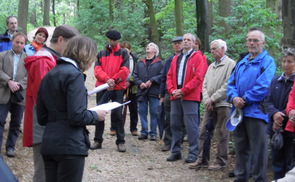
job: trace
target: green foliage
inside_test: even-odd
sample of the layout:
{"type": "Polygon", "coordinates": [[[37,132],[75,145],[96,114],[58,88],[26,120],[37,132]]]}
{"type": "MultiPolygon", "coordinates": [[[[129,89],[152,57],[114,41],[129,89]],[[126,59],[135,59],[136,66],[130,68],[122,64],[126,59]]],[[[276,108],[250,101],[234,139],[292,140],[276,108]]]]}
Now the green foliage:
{"type": "MultiPolygon", "coordinates": [[[[276,60],[278,65],[281,55],[281,50],[280,41],[282,37],[282,33],[281,29],[282,23],[272,11],[268,8],[266,8],[266,4],[265,0],[243,0],[245,1],[234,0],[235,5],[233,8],[232,15],[228,17],[224,18],[216,15],[218,6],[215,6],[214,5],[214,24],[212,30],[214,31],[210,37],[210,41],[220,38],[226,41],[228,46],[228,50],[227,54],[232,58],[236,60],[239,58],[239,54],[243,52],[247,52],[245,45],[245,40],[248,28],[254,27],[261,28],[265,32],[266,38],[266,43],[265,47],[276,60]],[[218,26],[219,20],[225,20],[226,23],[231,26],[231,30],[225,33],[223,28],[218,26]]],[[[215,1],[215,5],[216,5],[217,1],[215,1]]]]}

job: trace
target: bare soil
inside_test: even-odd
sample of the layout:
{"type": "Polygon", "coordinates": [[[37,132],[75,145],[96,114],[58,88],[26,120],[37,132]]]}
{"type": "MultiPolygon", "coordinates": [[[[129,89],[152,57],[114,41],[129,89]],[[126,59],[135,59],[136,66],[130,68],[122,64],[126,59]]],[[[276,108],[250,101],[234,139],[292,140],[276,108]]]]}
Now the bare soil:
{"type": "MultiPolygon", "coordinates": [[[[233,169],[234,159],[233,154],[229,154],[229,163],[225,169],[218,171],[210,171],[206,169],[202,169],[197,171],[188,169],[188,165],[183,161],[187,157],[188,149],[188,142],[183,143],[182,159],[174,162],[167,162],[166,159],[170,154],[170,152],[162,152],[161,148],[163,145],[162,141],[152,141],[148,140],[144,141],[140,141],[137,137],[131,135],[129,131],[129,116],[128,114],[125,127],[126,139],[127,152],[123,153],[118,152],[115,143],[116,137],[110,136],[109,134],[110,122],[109,114],[106,120],[106,124],[102,149],[94,150],[95,151],[90,150],[85,164],[83,182],[103,182],[110,181],[123,182],[127,181],[142,182],[216,182],[226,182],[233,181],[233,178],[228,178],[228,172],[233,169]]],[[[32,149],[22,147],[22,134],[20,134],[16,147],[16,152],[17,156],[14,158],[7,158],[4,150],[2,146],[2,154],[4,159],[20,182],[31,182],[33,174],[33,166],[32,149]]],[[[93,70],[91,67],[87,74],[86,86],[89,90],[94,88],[95,79],[93,75],[93,70]]],[[[95,95],[89,97],[89,108],[95,106],[95,95]]],[[[94,136],[94,126],[89,126],[91,141],[94,136]]],[[[4,135],[4,145],[6,139],[8,123],[4,135]]],[[[271,179],[271,172],[270,168],[268,174],[270,182],[271,179]]],[[[139,121],[138,130],[140,131],[141,127],[139,121]]],[[[212,145],[216,145],[215,141],[212,145]]]]}

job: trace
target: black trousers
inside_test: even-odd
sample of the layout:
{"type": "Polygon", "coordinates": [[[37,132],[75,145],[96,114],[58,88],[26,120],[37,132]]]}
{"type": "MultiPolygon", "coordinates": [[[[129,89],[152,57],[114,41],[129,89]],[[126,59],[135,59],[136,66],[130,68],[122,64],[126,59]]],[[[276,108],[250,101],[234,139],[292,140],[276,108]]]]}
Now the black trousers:
{"type": "MultiPolygon", "coordinates": [[[[124,137],[125,138],[124,124],[122,120],[122,106],[118,108],[111,111],[111,121],[112,127],[116,132],[117,137],[116,144],[125,143],[124,137]]],[[[123,97],[124,91],[122,90],[115,90],[110,92],[106,90],[97,93],[96,98],[97,103],[101,104],[102,103],[106,103],[110,100],[115,101],[113,102],[123,103],[123,97]],[[109,95],[106,97],[104,96],[109,95]]],[[[99,142],[100,143],[104,142],[103,141],[103,134],[105,126],[105,121],[100,121],[102,122],[98,122],[94,125],[96,126],[95,131],[95,135],[94,140],[99,142]]]]}
{"type": "Polygon", "coordinates": [[[85,156],[75,155],[43,155],[44,164],[45,168],[46,182],[63,182],[67,181],[72,182],[81,182],[83,177],[83,173],[85,161],[85,156]]]}

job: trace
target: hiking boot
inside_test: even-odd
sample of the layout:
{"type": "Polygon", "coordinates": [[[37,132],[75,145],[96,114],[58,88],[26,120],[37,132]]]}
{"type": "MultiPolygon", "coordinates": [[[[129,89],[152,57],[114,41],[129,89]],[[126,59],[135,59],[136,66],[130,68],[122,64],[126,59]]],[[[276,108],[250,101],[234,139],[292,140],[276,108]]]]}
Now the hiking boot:
{"type": "Polygon", "coordinates": [[[173,154],[169,156],[166,160],[172,162],[172,161],[176,161],[181,159],[181,154],[180,153],[178,154],[173,154]]]}
{"type": "Polygon", "coordinates": [[[213,165],[209,165],[208,169],[211,170],[218,170],[222,169],[226,167],[225,165],[215,164],[211,164],[213,165]]]}
{"type": "Polygon", "coordinates": [[[142,134],[137,138],[140,140],[144,140],[148,138],[148,136],[142,134]]]}
{"type": "Polygon", "coordinates": [[[171,146],[169,145],[164,145],[161,149],[161,151],[165,152],[170,150],[171,148],[171,146]]]}
{"type": "Polygon", "coordinates": [[[153,135],[154,136],[150,136],[150,140],[152,141],[156,141],[157,140],[157,136],[153,135]]]}
{"type": "Polygon", "coordinates": [[[202,161],[201,160],[197,160],[197,161],[193,163],[188,165],[189,167],[189,169],[199,169],[203,167],[203,168],[207,168],[208,166],[208,164],[202,164],[202,161]]]}
{"type": "Polygon", "coordinates": [[[126,152],[126,148],[124,144],[122,143],[121,143],[117,145],[117,150],[120,152],[126,152]]]}
{"type": "Polygon", "coordinates": [[[91,145],[90,149],[92,150],[101,149],[102,147],[102,143],[100,143],[96,141],[91,145]]]}
{"type": "Polygon", "coordinates": [[[138,136],[138,132],[137,131],[133,131],[131,132],[132,136],[138,136]]]}
{"type": "Polygon", "coordinates": [[[6,151],[6,155],[9,157],[15,157],[16,155],[14,149],[9,149],[6,151]]]}

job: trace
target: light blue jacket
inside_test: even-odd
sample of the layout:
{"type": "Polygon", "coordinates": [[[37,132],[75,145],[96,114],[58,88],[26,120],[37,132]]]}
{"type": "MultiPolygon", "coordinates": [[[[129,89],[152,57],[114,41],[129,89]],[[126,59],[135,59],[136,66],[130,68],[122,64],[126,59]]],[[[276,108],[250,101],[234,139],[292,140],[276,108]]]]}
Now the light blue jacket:
{"type": "MultiPolygon", "coordinates": [[[[254,59],[249,63],[248,62],[249,54],[237,64],[235,70],[230,77],[228,81],[227,94],[227,101],[232,103],[234,97],[242,97],[246,102],[244,109],[243,107],[245,117],[250,117],[265,120],[263,121],[268,122],[268,118],[267,114],[263,114],[259,109],[260,102],[267,96],[268,92],[268,88],[276,70],[275,60],[270,56],[266,50],[261,53],[254,59]]],[[[235,109],[235,107],[232,108],[235,109]]]]}
{"type": "Polygon", "coordinates": [[[36,51],[32,44],[27,44],[26,46],[25,44],[24,50],[28,55],[29,56],[33,56],[36,52],[36,51]]]}

